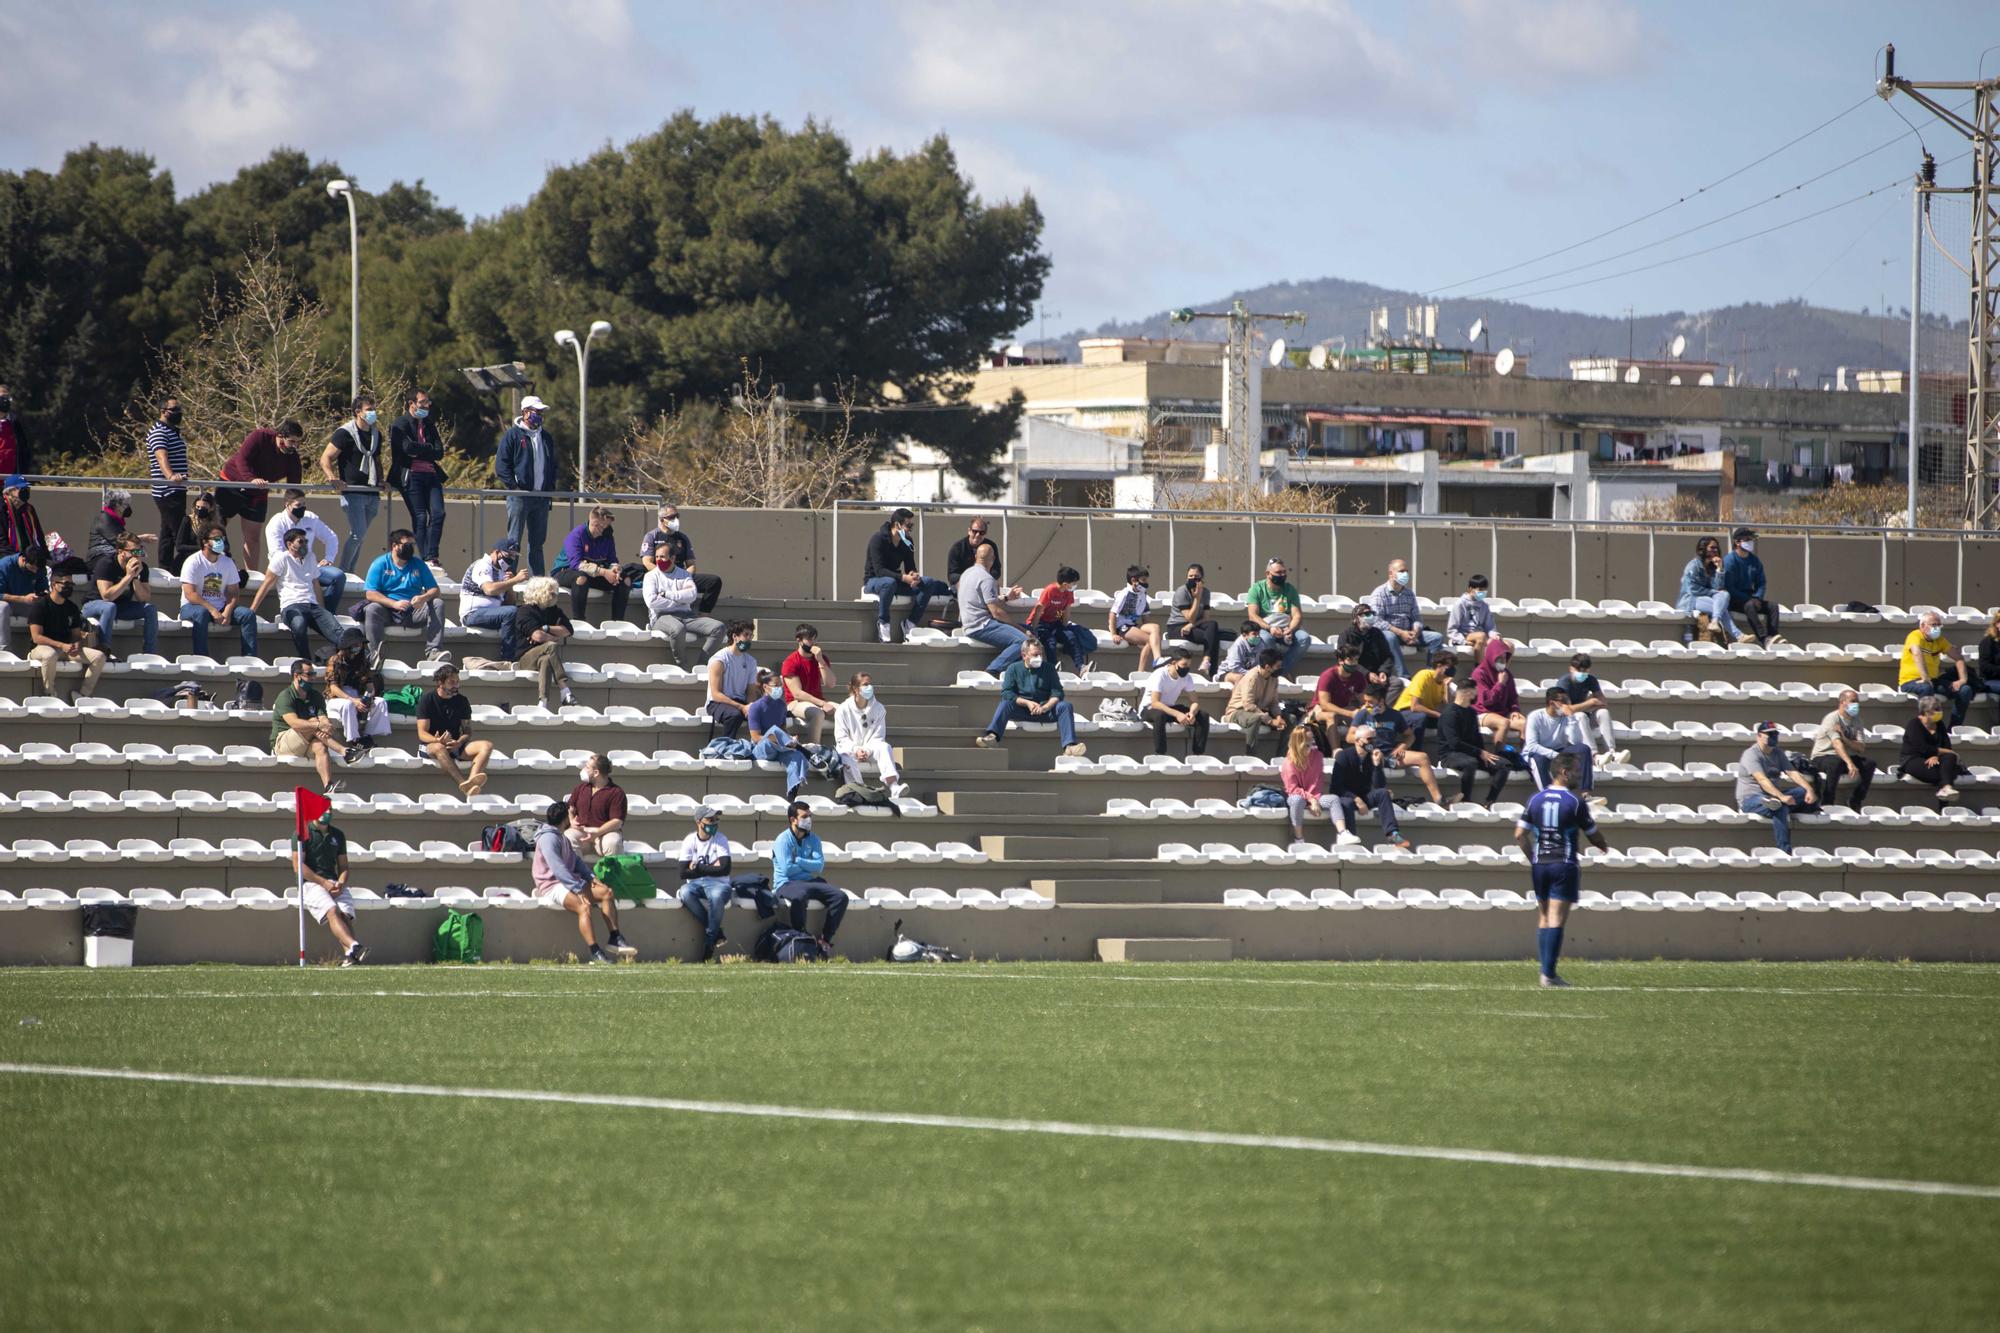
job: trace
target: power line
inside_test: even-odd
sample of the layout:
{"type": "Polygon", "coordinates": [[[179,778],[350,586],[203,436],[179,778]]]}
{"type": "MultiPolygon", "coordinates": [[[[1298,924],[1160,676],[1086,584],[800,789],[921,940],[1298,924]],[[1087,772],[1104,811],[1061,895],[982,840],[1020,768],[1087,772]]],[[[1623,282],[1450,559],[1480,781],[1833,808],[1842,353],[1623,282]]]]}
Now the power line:
{"type": "Polygon", "coordinates": [[[1652,219],[1720,186],[1802,142],[1875,100],[1872,93],[1849,107],[1769,152],[1669,203],[1591,236],[1532,258],[1443,286],[1427,289],[1439,294],[1520,269],[1573,251],[1652,219]]]}

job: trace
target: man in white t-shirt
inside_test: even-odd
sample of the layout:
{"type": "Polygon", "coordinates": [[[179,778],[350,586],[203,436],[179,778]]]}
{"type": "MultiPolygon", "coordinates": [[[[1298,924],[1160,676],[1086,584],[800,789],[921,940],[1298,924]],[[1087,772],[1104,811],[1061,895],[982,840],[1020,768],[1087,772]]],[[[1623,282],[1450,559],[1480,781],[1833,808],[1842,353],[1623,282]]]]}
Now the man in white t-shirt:
{"type": "Polygon", "coordinates": [[[1166,728],[1171,721],[1187,728],[1190,754],[1204,754],[1210,725],[1195,694],[1191,672],[1196,654],[1183,650],[1170,655],[1167,665],[1156,670],[1149,678],[1142,694],[1140,718],[1153,728],[1155,754],[1166,754],[1166,728]]]}
{"type": "Polygon", "coordinates": [[[534,575],[519,562],[519,544],[511,537],[502,535],[493,542],[489,553],[469,566],[460,580],[461,596],[459,611],[459,622],[468,628],[493,629],[499,633],[501,658],[509,662],[516,660],[515,622],[516,608],[511,603],[512,591],[534,575]]]}
{"type": "Polygon", "coordinates": [[[296,527],[307,531],[307,557],[316,564],[316,580],[326,611],[337,612],[346,587],[347,574],[339,565],[341,542],[330,527],[306,505],[305,492],[296,488],[285,491],[283,508],[266,524],[264,549],[275,552],[283,547],[285,534],[296,527]]]}
{"type": "Polygon", "coordinates": [[[183,603],[178,617],[191,626],[194,654],[207,655],[210,625],[233,624],[238,629],[242,655],[255,656],[257,647],[257,620],[253,610],[241,603],[242,576],[234,562],[223,553],[226,548],[226,531],[218,524],[210,524],[199,536],[201,545],[184,563],[181,573],[183,603]]]}
{"type": "Polygon", "coordinates": [[[682,882],[675,896],[703,929],[706,943],[700,961],[709,961],[726,938],[723,931],[725,911],[734,895],[729,876],[732,868],[732,845],[719,828],[719,811],[704,803],[695,811],[695,831],[685,837],[680,847],[679,866],[682,882]]]}
{"type": "Polygon", "coordinates": [[[305,529],[296,527],[283,534],[281,543],[272,545],[273,557],[263,580],[249,607],[253,617],[276,588],[280,619],[292,635],[296,656],[311,661],[309,630],[315,630],[328,645],[337,645],[342,630],[335,616],[318,602],[318,570],[309,553],[309,535],[305,529]]]}

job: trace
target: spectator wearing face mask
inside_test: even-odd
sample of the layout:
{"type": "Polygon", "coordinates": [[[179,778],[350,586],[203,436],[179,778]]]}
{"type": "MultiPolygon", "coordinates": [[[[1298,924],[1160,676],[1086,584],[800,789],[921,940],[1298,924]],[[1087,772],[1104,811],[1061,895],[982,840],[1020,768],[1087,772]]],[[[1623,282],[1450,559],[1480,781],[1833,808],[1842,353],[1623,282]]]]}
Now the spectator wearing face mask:
{"type": "Polygon", "coordinates": [[[216,624],[233,625],[238,629],[240,650],[244,656],[256,656],[259,626],[253,610],[241,603],[242,575],[228,555],[224,530],[219,523],[209,525],[203,534],[203,548],[190,555],[180,569],[182,600],[178,618],[191,626],[192,650],[197,655],[208,654],[210,625],[216,624]]]}
{"type": "Polygon", "coordinates": [[[565,802],[552,802],[548,808],[545,823],[536,838],[531,870],[534,897],[541,903],[571,912],[588,950],[587,964],[603,965],[612,963],[612,955],[628,959],[636,957],[638,952],[621,934],[616,897],[611,887],[595,877],[581,864],[575,844],[566,835],[572,814],[565,802]],[[610,933],[605,947],[597,944],[589,915],[593,906],[603,916],[610,933]]]}
{"type": "Polygon", "coordinates": [[[1975,696],[1979,693],[2000,695],[2000,613],[1996,613],[1992,618],[1986,631],[1981,635],[1978,645],[1977,664],[1971,678],[1975,696]]]}
{"type": "Polygon", "coordinates": [[[1373,608],[1379,626],[1387,636],[1397,677],[1407,677],[1406,661],[1413,656],[1418,663],[1425,663],[1443,644],[1444,636],[1425,626],[1422,620],[1407,563],[1395,558],[1387,566],[1385,582],[1370,593],[1365,601],[1373,608]]]}
{"type": "Polygon", "coordinates": [[[1858,692],[1849,689],[1842,691],[1837,707],[1824,717],[1814,732],[1809,762],[1819,779],[1819,802],[1823,808],[1837,803],[1843,779],[1852,779],[1855,784],[1849,802],[1850,808],[1858,812],[1866,800],[1877,766],[1867,755],[1865,730],[1859,722],[1861,709],[1858,692]]]}
{"type": "Polygon", "coordinates": [[[1139,670],[1149,670],[1164,659],[1164,635],[1161,627],[1145,620],[1150,611],[1150,571],[1141,566],[1128,566],[1126,588],[1113,601],[1106,621],[1113,644],[1130,644],[1139,648],[1139,670]]]}
{"type": "Polygon", "coordinates": [[[640,559],[642,566],[649,571],[654,569],[662,553],[670,554],[674,565],[691,577],[696,587],[695,613],[705,618],[712,615],[723,587],[723,579],[713,574],[697,569],[695,551],[692,541],[684,531],[677,506],[663,503],[658,510],[656,528],[648,532],[642,540],[640,559]]]}
{"type": "Polygon", "coordinates": [[[1733,549],[1723,562],[1719,583],[1728,596],[1730,609],[1743,613],[1749,632],[1761,648],[1788,642],[1779,632],[1779,612],[1777,604],[1766,599],[1766,578],[1763,564],[1756,554],[1756,533],[1748,528],[1738,528],[1732,535],[1733,549]]]}
{"type": "MultiPolygon", "coordinates": [[[[297,421],[285,420],[275,430],[260,428],[247,433],[234,453],[222,465],[219,475],[223,481],[298,485],[303,479],[299,451],[303,438],[303,428],[297,421]]],[[[221,488],[218,499],[220,520],[226,525],[233,517],[241,520],[245,566],[253,568],[263,559],[262,526],[268,519],[268,489],[221,488]]]]}
{"type": "Polygon", "coordinates": [[[425,634],[425,661],[442,658],[446,624],[441,590],[427,564],[420,559],[412,532],[401,528],[390,535],[390,550],[372,563],[366,576],[363,613],[366,633],[377,666],[383,661],[385,635],[391,626],[421,627],[425,634]]]}
{"type": "Polygon", "coordinates": [[[307,557],[315,565],[315,579],[325,610],[338,613],[347,582],[347,573],[340,566],[341,542],[329,525],[309,507],[303,489],[291,488],[284,493],[282,509],[264,528],[265,549],[275,552],[283,548],[286,534],[294,528],[304,530],[307,535],[307,557]]]}
{"type": "Polygon", "coordinates": [[[613,511],[603,506],[593,506],[584,524],[580,524],[567,535],[561,551],[556,572],[558,583],[570,591],[572,617],[587,619],[590,594],[593,589],[606,593],[610,600],[609,620],[624,620],[633,584],[617,557],[613,511]]]}
{"type": "Polygon", "coordinates": [[[538,682],[538,698],[543,708],[575,704],[562,655],[574,629],[569,618],[557,604],[559,588],[552,577],[530,577],[519,589],[519,603],[515,611],[514,642],[520,653],[514,664],[517,669],[535,671],[538,682]]]}
{"type": "MultiPolygon", "coordinates": [[[[202,488],[189,495],[189,511],[183,520],[176,538],[176,546],[185,554],[206,549],[209,528],[220,525],[219,509],[213,492],[202,488]]],[[[223,554],[234,560],[234,550],[229,544],[225,527],[223,554]]],[[[248,575],[239,562],[239,573],[248,575]]]]}
{"type": "Polygon", "coordinates": [[[808,775],[808,760],[804,751],[788,732],[789,715],[784,700],[784,686],[776,673],[766,667],[756,670],[754,686],[755,697],[744,714],[754,758],[781,765],[786,773],[786,800],[796,799],[802,789],[808,775]]]}
{"type": "Polygon", "coordinates": [[[1069,614],[1075,600],[1075,590],[1082,577],[1073,567],[1059,566],[1055,580],[1042,590],[1026,618],[1027,630],[1041,642],[1047,655],[1053,659],[1058,651],[1068,651],[1077,674],[1088,672],[1093,666],[1092,656],[1097,649],[1097,640],[1088,628],[1076,622],[1069,614]]]}
{"type": "Polygon", "coordinates": [[[1189,754],[1205,754],[1210,724],[1195,693],[1191,677],[1192,655],[1184,651],[1171,656],[1166,665],[1154,671],[1141,693],[1140,720],[1150,725],[1153,735],[1153,753],[1165,755],[1167,747],[1167,727],[1171,722],[1186,728],[1189,754]]]}
{"type": "Polygon", "coordinates": [[[1374,607],[1365,601],[1355,607],[1350,625],[1341,635],[1336,647],[1352,652],[1364,673],[1371,674],[1398,672],[1398,661],[1389,637],[1381,627],[1374,607]]]}
{"type": "Polygon", "coordinates": [[[1222,644],[1237,639],[1237,633],[1225,630],[1212,613],[1210,592],[1203,565],[1191,563],[1187,568],[1185,582],[1174,589],[1171,600],[1171,613],[1165,636],[1169,642],[1178,639],[1198,644],[1203,650],[1196,672],[1204,675],[1216,669],[1223,660],[1222,644]]]}
{"type": "Polygon", "coordinates": [[[1260,653],[1257,664],[1236,682],[1224,711],[1223,720],[1242,729],[1245,735],[1245,750],[1252,758],[1262,758],[1263,743],[1267,736],[1282,736],[1287,724],[1278,707],[1279,670],[1285,656],[1278,648],[1266,648],[1260,653]]]}
{"type": "Polygon", "coordinates": [[[1769,817],[1772,821],[1775,844],[1782,852],[1791,852],[1790,822],[1792,817],[1812,801],[1810,780],[1790,769],[1786,756],[1779,745],[1780,730],[1776,723],[1767,721],[1758,725],[1755,742],[1739,757],[1735,793],[1739,807],[1744,813],[1769,817]]]}
{"type": "Polygon", "coordinates": [[[1264,578],[1250,587],[1245,593],[1246,619],[1257,625],[1268,645],[1278,648],[1283,654],[1281,673],[1291,675],[1312,640],[1304,630],[1303,598],[1289,579],[1286,562],[1274,557],[1266,561],[1264,578]]]}
{"type": "MultiPolygon", "coordinates": [[[[128,533],[133,511],[130,491],[122,489],[106,491],[103,503],[90,531],[85,559],[93,562],[115,551],[119,537],[128,533]]],[[[157,540],[157,533],[132,533],[141,543],[157,540]]]]}
{"type": "Polygon", "coordinates": [[[189,477],[187,444],[180,431],[184,413],[178,398],[170,397],[163,401],[156,420],[148,430],[143,446],[147,461],[151,494],[158,512],[159,526],[159,567],[170,570],[179,569],[187,552],[177,542],[186,514],[186,483],[189,477]]]}
{"type": "Polygon", "coordinates": [[[109,653],[114,627],[120,621],[140,621],[142,628],[142,651],[148,654],[158,653],[158,609],[153,605],[148,568],[142,554],[139,534],[119,533],[112,550],[92,560],[90,568],[95,597],[83,603],[82,614],[97,625],[98,645],[109,653]]]}
{"type": "Polygon", "coordinates": [[[814,831],[810,805],[803,801],[794,801],[788,809],[788,828],[772,842],[773,886],[778,896],[788,904],[790,925],[794,930],[805,931],[810,902],[820,902],[826,912],[821,942],[830,946],[847,909],[847,894],[823,881],[825,858],[820,840],[814,831]]]}
{"type": "Polygon", "coordinates": [[[1571,704],[1567,692],[1558,686],[1547,691],[1545,707],[1527,717],[1523,737],[1522,754],[1535,780],[1538,791],[1550,784],[1553,762],[1558,755],[1567,753],[1577,755],[1577,779],[1572,789],[1587,800],[1600,800],[1593,795],[1593,750],[1580,738],[1571,716],[1571,704]]]}
{"type": "Polygon", "coordinates": [[[1312,719],[1327,728],[1329,735],[1337,739],[1364,701],[1362,696],[1368,679],[1357,659],[1355,649],[1344,644],[1336,648],[1334,664],[1321,674],[1317,681],[1312,719]]]}
{"type": "Polygon", "coordinates": [[[331,751],[339,742],[335,724],[328,718],[324,693],[315,684],[316,669],[308,656],[293,659],[288,685],[273,702],[269,743],[273,755],[282,758],[308,758],[315,767],[324,794],[332,795],[340,784],[331,777],[331,751]]]}
{"type": "Polygon", "coordinates": [[[1479,664],[1471,675],[1476,689],[1475,706],[1479,713],[1481,724],[1492,732],[1491,745],[1496,749],[1505,744],[1510,735],[1519,736],[1525,733],[1526,720],[1519,708],[1518,689],[1511,670],[1512,646],[1503,638],[1497,636],[1488,640],[1479,664]]]}
{"type": "Polygon", "coordinates": [[[57,697],[57,675],[63,666],[74,665],[82,671],[83,680],[73,698],[92,696],[107,663],[107,653],[86,643],[89,633],[74,591],[73,579],[63,574],[55,577],[28,617],[31,643],[28,659],[40,677],[44,694],[57,697]]]}
{"type": "Polygon", "coordinates": [[[34,470],[27,442],[27,437],[16,414],[14,398],[8,385],[0,382],[0,473],[17,473],[32,474],[34,470]]]}
{"type": "Polygon", "coordinates": [[[433,674],[434,686],[421,697],[415,712],[419,745],[446,776],[457,785],[462,794],[469,797],[480,795],[488,780],[487,768],[493,753],[492,741],[473,737],[472,706],[461,690],[460,673],[456,665],[444,664],[433,674]],[[460,770],[460,762],[468,763],[470,772],[460,770]]]}
{"type": "Polygon", "coordinates": [[[1937,694],[1919,698],[1915,716],[1906,723],[1899,761],[1901,774],[1935,789],[1939,809],[1960,796],[1954,782],[1964,768],[1961,759],[1951,744],[1950,728],[1944,718],[1944,702],[1937,694]]]}
{"type": "Polygon", "coordinates": [[[1495,620],[1488,602],[1490,583],[1484,574],[1474,574],[1468,580],[1466,591],[1452,605],[1447,617],[1445,638],[1450,647],[1464,647],[1476,660],[1483,651],[1485,643],[1497,633],[1495,620]]]}
{"type": "Polygon", "coordinates": [[[1691,644],[1695,637],[1698,616],[1706,615],[1712,624],[1720,627],[1726,640],[1733,642],[1739,637],[1730,610],[1730,597],[1723,583],[1723,558],[1719,542],[1713,537],[1706,536],[1697,540],[1695,555],[1684,568],[1675,608],[1690,619],[1682,633],[1683,644],[1691,644]]]}
{"type": "Polygon", "coordinates": [[[357,563],[368,531],[379,512],[386,481],[382,458],[383,435],[378,426],[379,414],[374,397],[363,394],[355,399],[350,418],[335,429],[320,458],[321,472],[325,481],[342,486],[340,502],[349,530],[342,549],[340,568],[351,575],[357,563]]]}
{"type": "Polygon", "coordinates": [[[544,425],[547,406],[538,396],[530,395],[521,401],[521,414],[500,438],[495,455],[495,471],[499,487],[508,491],[507,508],[508,535],[519,545],[534,576],[546,574],[544,551],[553,493],[560,489],[563,481],[559,452],[544,425]]]}
{"type": "Polygon", "coordinates": [[[902,781],[886,731],[886,708],[876,697],[875,687],[868,673],[857,673],[850,678],[847,697],[835,711],[835,748],[840,758],[847,784],[862,781],[862,762],[873,762],[893,797],[902,797],[908,792],[908,785],[902,781]]]}
{"type": "Polygon", "coordinates": [[[490,551],[467,568],[460,580],[459,622],[466,628],[497,630],[500,657],[511,662],[519,656],[516,640],[517,609],[511,600],[516,591],[533,576],[527,569],[520,567],[518,546],[512,538],[502,535],[495,540],[490,551]]]}
{"type": "Polygon", "coordinates": [[[995,748],[1000,744],[1009,722],[1054,721],[1064,756],[1083,756],[1086,747],[1076,739],[1073,706],[1066,700],[1058,672],[1039,641],[1030,638],[1021,645],[1020,657],[1002,673],[1000,700],[988,728],[974,739],[980,748],[995,748]]]}
{"type": "Polygon", "coordinates": [[[48,543],[42,522],[30,498],[32,489],[23,475],[7,475],[0,487],[0,558],[31,546],[47,548],[48,543]]]}
{"type": "Polygon", "coordinates": [[[719,811],[703,803],[695,812],[694,830],[683,839],[679,854],[680,886],[675,896],[704,932],[704,947],[700,961],[707,962],[714,958],[720,945],[726,942],[723,919],[734,894],[730,878],[733,862],[731,843],[719,828],[719,811]]]}
{"type": "Polygon", "coordinates": [[[1233,687],[1254,668],[1262,653],[1273,646],[1254,622],[1246,620],[1218,664],[1220,680],[1233,687]]]}
{"type": "Polygon", "coordinates": [[[390,455],[389,483],[402,495],[422,558],[431,565],[438,561],[445,516],[444,489],[449,479],[443,465],[444,444],[432,416],[432,402],[427,392],[418,389],[409,396],[406,413],[392,424],[389,435],[390,455]]]}
{"type": "Polygon", "coordinates": [[[1434,768],[1427,754],[1417,746],[1415,729],[1405,714],[1387,704],[1388,693],[1383,683],[1371,681],[1364,691],[1364,707],[1356,713],[1352,726],[1368,728],[1372,732],[1374,748],[1379,754],[1378,762],[1388,769],[1408,769],[1416,773],[1432,802],[1443,805],[1443,797],[1435,778],[1434,768]]]}
{"type": "Polygon", "coordinates": [[[362,630],[347,628],[326,667],[328,715],[341,726],[344,744],[343,763],[356,764],[380,739],[391,734],[391,724],[379,674],[371,662],[362,630]]]}
{"type": "Polygon", "coordinates": [[[620,853],[624,842],[623,832],[628,812],[627,794],[613,779],[613,765],[605,754],[591,754],[579,767],[579,783],[567,796],[571,819],[564,835],[579,851],[595,858],[620,853]]]}
{"type": "Polygon", "coordinates": [[[1439,720],[1448,701],[1457,669],[1457,655],[1447,650],[1441,650],[1433,655],[1428,666],[1415,674],[1397,697],[1394,708],[1409,721],[1412,732],[1412,746],[1423,748],[1429,728],[1439,720]]]}
{"type": "Polygon", "coordinates": [[[1346,745],[1336,752],[1327,775],[1328,792],[1336,804],[1331,811],[1336,829],[1336,846],[1358,845],[1361,840],[1357,832],[1359,808],[1364,804],[1374,811],[1383,836],[1399,849],[1412,850],[1412,843],[1402,834],[1384,771],[1385,752],[1376,741],[1374,727],[1364,724],[1349,726],[1346,745]]]}
{"type": "Polygon", "coordinates": [[[282,544],[273,548],[271,561],[248,609],[255,615],[275,590],[278,599],[278,617],[291,634],[296,656],[311,660],[309,631],[316,631],[328,645],[338,644],[342,626],[318,600],[317,567],[308,554],[308,533],[303,528],[287,531],[282,544]]]}
{"type": "Polygon", "coordinates": [[[1918,626],[1906,637],[1899,660],[1898,690],[1920,699],[1935,694],[1950,699],[1952,726],[1961,725],[1974,694],[1967,664],[1954,645],[1943,636],[1942,619],[1936,611],[1926,611],[1919,619],[1918,626]]]}
{"type": "Polygon", "coordinates": [[[794,630],[795,648],[782,662],[779,670],[788,716],[800,727],[799,739],[810,745],[820,745],[826,720],[837,707],[825,697],[827,683],[834,679],[830,659],[819,642],[817,627],[809,623],[799,623],[794,630]]]}
{"type": "Polygon", "coordinates": [[[877,638],[884,643],[893,642],[890,625],[893,600],[900,596],[910,599],[910,610],[901,627],[905,641],[919,624],[932,598],[952,592],[951,586],[937,579],[925,577],[919,570],[914,552],[914,511],[899,507],[870,539],[866,551],[863,592],[878,599],[877,638]]]}
{"type": "Polygon", "coordinates": [[[751,622],[739,620],[728,624],[728,644],[715,653],[709,661],[705,711],[713,723],[715,735],[733,738],[745,726],[748,708],[759,667],[749,648],[755,629],[751,622]]]}
{"type": "Polygon", "coordinates": [[[1588,653],[1576,653],[1570,660],[1570,670],[1560,683],[1572,702],[1572,714],[1579,736],[1595,748],[1601,747],[1602,757],[1609,762],[1624,763],[1629,760],[1630,751],[1614,748],[1613,727],[1608,702],[1600,682],[1592,672],[1593,660],[1588,653]]]}
{"type": "Polygon", "coordinates": [[[1477,690],[1473,682],[1454,680],[1451,684],[1451,698],[1442,709],[1439,720],[1440,742],[1439,762],[1458,769],[1461,779],[1460,802],[1470,802],[1475,781],[1482,772],[1489,776],[1490,782],[1484,803],[1489,806],[1498,800],[1508,781],[1511,766],[1503,755],[1488,747],[1483,736],[1479,714],[1475,705],[1477,690]]]}
{"type": "Polygon", "coordinates": [[[692,647],[704,662],[714,655],[727,635],[727,625],[698,611],[700,596],[698,580],[677,563],[671,546],[661,545],[650,558],[650,567],[641,584],[641,594],[649,614],[649,629],[666,634],[668,650],[676,666],[684,665],[683,650],[692,647]]]}
{"type": "Polygon", "coordinates": [[[18,617],[25,621],[50,586],[47,570],[47,554],[41,547],[31,547],[21,552],[0,558],[0,649],[8,645],[14,619],[18,617]]]}

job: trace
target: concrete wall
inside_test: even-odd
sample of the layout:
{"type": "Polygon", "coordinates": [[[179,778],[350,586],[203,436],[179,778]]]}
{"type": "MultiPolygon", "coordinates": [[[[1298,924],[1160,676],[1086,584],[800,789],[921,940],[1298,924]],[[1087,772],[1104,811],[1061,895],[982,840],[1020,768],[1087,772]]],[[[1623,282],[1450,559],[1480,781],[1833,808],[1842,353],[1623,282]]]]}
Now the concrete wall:
{"type": "MultiPolygon", "coordinates": [[[[1130,562],[1151,566],[1159,590],[1171,588],[1188,560],[1205,563],[1213,587],[1238,593],[1261,574],[1262,561],[1274,552],[1288,560],[1302,591],[1359,595],[1380,582],[1382,567],[1394,556],[1415,560],[1417,590],[1438,599],[1455,596],[1473,571],[1494,576],[1499,596],[1672,601],[1699,528],[1591,527],[1469,519],[1226,519],[1194,515],[1169,521],[1119,515],[994,515],[988,524],[1001,543],[1007,577],[1028,587],[1049,582],[1060,564],[1072,564],[1098,589],[1115,590],[1130,562]]],[[[2000,602],[2000,536],[1967,539],[1850,529],[1764,534],[1759,547],[1778,601],[1969,604],[1988,608],[2000,602]]],[[[695,543],[701,569],[723,577],[729,597],[766,599],[851,598],[859,592],[866,542],[887,511],[843,510],[838,520],[839,584],[834,587],[836,523],[831,512],[708,510],[683,506],[684,528],[695,543]]],[[[454,500],[449,506],[442,562],[454,575],[472,560],[476,538],[504,531],[504,504],[454,500]]],[[[97,509],[96,490],[36,487],[34,495],[45,524],[81,547],[97,509]]],[[[937,513],[924,516],[918,545],[921,567],[942,577],[947,550],[966,530],[962,513],[937,513]]],[[[617,505],[620,552],[632,552],[655,516],[652,505],[617,505]]],[[[568,505],[551,515],[551,553],[572,521],[568,505]]],[[[143,530],[157,525],[141,486],[133,522],[143,530]]],[[[345,525],[328,495],[312,503],[339,533],[345,525]]],[[[389,502],[380,532],[407,522],[399,499],[389,502]]]]}

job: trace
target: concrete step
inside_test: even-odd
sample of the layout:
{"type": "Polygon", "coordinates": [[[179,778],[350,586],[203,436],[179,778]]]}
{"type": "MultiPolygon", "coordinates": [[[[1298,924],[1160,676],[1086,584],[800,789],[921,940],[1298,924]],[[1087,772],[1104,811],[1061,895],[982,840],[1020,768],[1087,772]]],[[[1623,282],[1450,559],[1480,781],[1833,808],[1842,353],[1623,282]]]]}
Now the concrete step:
{"type": "Polygon", "coordinates": [[[1225,938],[1114,938],[1100,938],[1097,942],[1097,956],[1101,962],[1197,962],[1230,961],[1233,956],[1232,940],[1225,938]]]}
{"type": "Polygon", "coordinates": [[[980,838],[981,849],[996,861],[1075,861],[1108,859],[1109,853],[1109,839],[1100,837],[985,835],[980,838]]]}
{"type": "Polygon", "coordinates": [[[898,763],[907,773],[933,773],[950,770],[1004,772],[1010,767],[1008,753],[1005,749],[981,749],[968,744],[960,747],[895,746],[895,751],[898,763]]]}
{"type": "Polygon", "coordinates": [[[938,793],[935,801],[942,815],[953,817],[982,817],[1051,818],[1058,815],[1059,809],[1054,792],[963,792],[947,791],[938,793]]]}
{"type": "Polygon", "coordinates": [[[1066,879],[1030,879],[1029,886],[1034,892],[1060,904],[1088,903],[1093,904],[1155,903],[1163,902],[1162,888],[1158,880],[1086,879],[1066,879]]]}

